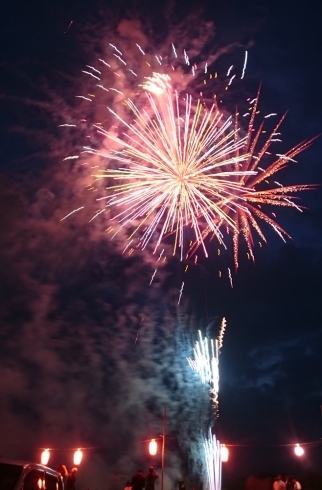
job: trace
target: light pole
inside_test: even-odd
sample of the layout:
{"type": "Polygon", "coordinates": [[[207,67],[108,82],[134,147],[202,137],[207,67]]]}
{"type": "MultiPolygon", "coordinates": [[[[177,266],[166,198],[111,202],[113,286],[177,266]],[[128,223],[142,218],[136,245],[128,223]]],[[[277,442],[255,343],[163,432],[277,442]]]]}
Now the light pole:
{"type": "MultiPolygon", "coordinates": [[[[165,456],[165,450],[166,428],[166,406],[164,406],[162,435],[161,433],[160,437],[162,438],[161,459],[161,490],[164,490],[164,478],[165,456]]],[[[157,452],[157,444],[156,439],[151,439],[149,443],[149,454],[153,456],[155,456],[157,452]]]]}
{"type": "Polygon", "coordinates": [[[162,451],[161,462],[162,466],[161,483],[161,490],[164,490],[164,476],[165,456],[165,444],[166,424],[166,406],[164,406],[163,423],[162,445],[162,451]]]}

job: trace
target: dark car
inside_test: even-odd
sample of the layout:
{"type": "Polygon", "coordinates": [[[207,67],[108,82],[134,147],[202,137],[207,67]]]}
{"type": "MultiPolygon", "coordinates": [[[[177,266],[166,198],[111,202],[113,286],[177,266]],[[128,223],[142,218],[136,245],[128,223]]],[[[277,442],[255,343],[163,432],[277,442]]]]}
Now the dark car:
{"type": "Polygon", "coordinates": [[[11,460],[0,460],[0,490],[64,490],[62,476],[56,471],[50,468],[40,464],[11,460]]]}

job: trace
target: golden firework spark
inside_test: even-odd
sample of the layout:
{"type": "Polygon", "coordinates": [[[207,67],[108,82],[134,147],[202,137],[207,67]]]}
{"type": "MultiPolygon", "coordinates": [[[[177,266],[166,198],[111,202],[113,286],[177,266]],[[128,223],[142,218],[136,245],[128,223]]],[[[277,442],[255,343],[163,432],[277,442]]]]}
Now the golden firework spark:
{"type": "Polygon", "coordinates": [[[204,229],[209,230],[223,244],[223,237],[219,227],[223,223],[236,231],[236,221],[229,215],[227,203],[232,203],[236,209],[241,205],[239,195],[245,192],[243,178],[254,175],[256,171],[243,168],[243,162],[248,162],[249,156],[244,150],[247,139],[237,136],[238,128],[233,128],[233,118],[225,119],[215,104],[208,109],[198,99],[195,104],[190,95],[182,97],[171,89],[168,78],[155,73],[143,86],[148,103],[140,110],[130,98],[125,101],[127,108],[132,112],[133,121],[129,123],[110,108],[110,112],[116,119],[123,132],[116,134],[97,127],[98,131],[111,141],[114,148],[105,152],[86,147],[85,152],[94,153],[108,159],[108,167],[94,177],[110,179],[107,188],[106,207],[120,207],[114,218],[123,227],[135,224],[131,237],[142,229],[139,241],[142,248],[156,235],[155,250],[167,234],[174,234],[174,254],[178,248],[183,259],[185,245],[185,230],[190,227],[193,231],[195,243],[202,247],[206,256],[208,255],[204,241],[204,229]],[[116,184],[110,183],[111,179],[116,180],[116,184]]]}

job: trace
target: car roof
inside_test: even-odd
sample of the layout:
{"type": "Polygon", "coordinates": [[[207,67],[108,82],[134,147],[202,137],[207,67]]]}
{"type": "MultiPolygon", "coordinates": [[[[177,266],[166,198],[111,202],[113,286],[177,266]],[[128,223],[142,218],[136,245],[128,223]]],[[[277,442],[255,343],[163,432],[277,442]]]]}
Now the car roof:
{"type": "Polygon", "coordinates": [[[2,463],[11,465],[22,466],[23,468],[27,468],[29,467],[32,469],[44,470],[49,473],[55,474],[60,476],[60,473],[53,469],[47,466],[38,463],[19,460],[5,459],[0,459],[0,464],[2,463]]]}

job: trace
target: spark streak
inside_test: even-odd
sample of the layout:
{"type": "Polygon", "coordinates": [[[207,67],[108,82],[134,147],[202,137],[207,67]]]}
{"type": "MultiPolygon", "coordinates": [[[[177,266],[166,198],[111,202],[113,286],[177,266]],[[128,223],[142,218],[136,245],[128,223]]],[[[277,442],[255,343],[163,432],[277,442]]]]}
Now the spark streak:
{"type": "Polygon", "coordinates": [[[145,53],[139,44],[136,43],[136,45],[142,54],[145,55],[145,53]]]}
{"type": "Polygon", "coordinates": [[[245,56],[243,68],[242,72],[241,79],[243,79],[245,74],[247,64],[248,56],[248,51],[245,51],[245,56]]]}
{"type": "Polygon", "coordinates": [[[59,221],[62,221],[64,220],[76,212],[82,209],[84,209],[84,206],[82,206],[74,210],[69,213],[64,217],[59,221]]]}
{"type": "Polygon", "coordinates": [[[157,272],[157,269],[155,269],[151,278],[149,285],[151,285],[157,272]]]}
{"type": "Polygon", "coordinates": [[[69,156],[64,158],[63,161],[78,159],[79,159],[79,156],[77,155],[73,155],[75,156],[69,156]]]}
{"type": "Polygon", "coordinates": [[[110,68],[111,66],[111,65],[107,63],[107,62],[102,59],[99,59],[100,63],[101,62],[106,66],[110,68]]]}
{"type": "Polygon", "coordinates": [[[92,73],[84,70],[82,70],[82,73],[87,74],[100,81],[100,78],[92,73]]]}
{"type": "Polygon", "coordinates": [[[230,268],[228,268],[228,272],[230,283],[232,289],[233,287],[233,283],[232,276],[230,268]]]}
{"type": "Polygon", "coordinates": [[[181,288],[179,293],[178,304],[177,302],[178,306],[179,306],[181,299],[183,291],[184,286],[184,282],[182,282],[181,288]]]}

